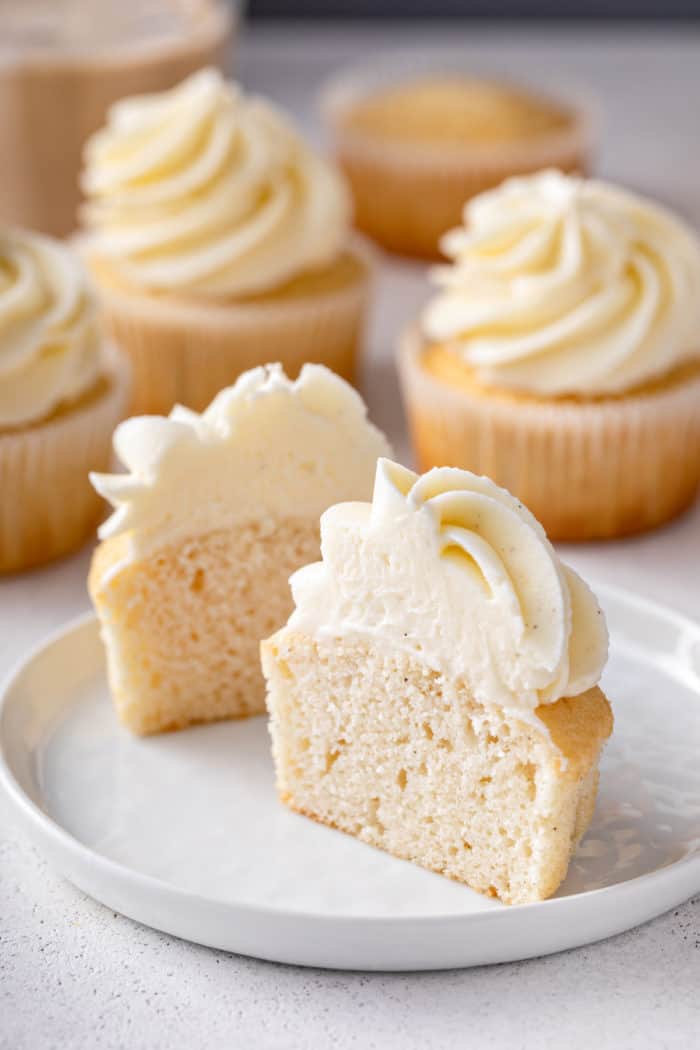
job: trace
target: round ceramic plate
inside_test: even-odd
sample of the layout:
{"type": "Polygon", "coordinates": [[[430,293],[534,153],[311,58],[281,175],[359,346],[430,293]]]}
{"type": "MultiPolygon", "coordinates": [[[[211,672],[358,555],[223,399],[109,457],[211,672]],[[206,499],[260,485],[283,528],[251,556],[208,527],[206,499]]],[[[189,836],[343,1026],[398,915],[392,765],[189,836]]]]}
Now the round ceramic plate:
{"type": "Polygon", "coordinates": [[[554,952],[612,935],[661,913],[700,890],[700,627],[672,612],[618,591],[599,587],[612,636],[611,657],[603,684],[614,705],[617,727],[603,759],[597,812],[557,896],[546,902],[510,908],[288,811],[276,799],[265,719],[226,723],[138,740],[118,725],[110,703],[96,622],[90,617],[70,626],[35,651],[6,685],[0,716],[0,777],[29,833],[67,879],[110,908],[163,931],[207,945],[277,961],[326,967],[395,970],[444,968],[511,960],[554,952]]]}

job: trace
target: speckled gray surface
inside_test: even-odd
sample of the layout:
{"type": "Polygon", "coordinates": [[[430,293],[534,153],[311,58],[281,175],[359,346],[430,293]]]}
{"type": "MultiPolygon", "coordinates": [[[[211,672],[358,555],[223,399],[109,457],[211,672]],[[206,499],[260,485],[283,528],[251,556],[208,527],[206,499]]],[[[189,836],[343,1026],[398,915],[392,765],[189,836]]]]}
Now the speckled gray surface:
{"type": "MultiPolygon", "coordinates": [[[[356,1048],[540,1050],[561,1045],[570,1050],[693,1050],[700,1042],[700,896],[641,928],[598,944],[544,959],[480,969],[416,975],[347,974],[295,969],[228,955],[181,942],[135,924],[89,900],[55,874],[13,824],[6,802],[0,799],[0,1050],[220,1050],[318,1050],[356,1048]]],[[[700,43],[697,33],[622,30],[528,31],[469,29],[464,52],[478,68],[506,69],[516,75],[545,68],[552,77],[591,79],[604,99],[609,121],[601,161],[603,170],[675,204],[682,212],[700,222],[698,119],[689,103],[700,87],[700,43]]],[[[336,66],[392,44],[455,43],[453,32],[430,28],[426,30],[336,30],[326,34],[268,30],[246,39],[240,51],[243,79],[291,105],[308,124],[314,82],[336,66]]],[[[589,545],[566,554],[585,575],[604,577],[700,617],[700,584],[689,568],[700,560],[700,508],[658,535],[603,548],[589,545]]],[[[0,674],[39,637],[88,607],[84,586],[87,552],[48,570],[0,582],[0,674]]],[[[395,267],[382,278],[366,388],[375,417],[402,445],[389,361],[391,335],[400,319],[413,310],[421,287],[411,267],[395,267]]]]}
{"type": "Polygon", "coordinates": [[[92,902],[55,875],[27,842],[10,834],[0,846],[0,894],[3,915],[0,950],[0,1047],[4,1050],[121,1050],[125,1048],[212,1050],[229,1046],[262,1050],[311,1050],[401,1047],[405,1050],[454,1047],[535,1048],[560,1044],[574,1050],[596,1047],[691,1049],[700,1024],[700,896],[638,930],[576,951],[527,962],[463,971],[415,975],[367,975],[296,969],[228,955],[177,941],[131,922],[92,902]]]}

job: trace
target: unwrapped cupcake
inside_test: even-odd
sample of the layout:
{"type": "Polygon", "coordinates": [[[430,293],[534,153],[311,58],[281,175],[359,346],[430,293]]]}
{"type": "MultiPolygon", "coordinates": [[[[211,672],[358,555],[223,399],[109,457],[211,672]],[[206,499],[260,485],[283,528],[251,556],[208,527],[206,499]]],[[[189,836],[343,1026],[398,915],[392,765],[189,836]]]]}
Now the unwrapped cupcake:
{"type": "Polygon", "coordinates": [[[132,360],[135,374],[133,412],[166,413],[176,401],[199,410],[243,371],[272,359],[281,361],[292,377],[306,361],[323,363],[346,378],[353,378],[361,336],[369,282],[367,250],[350,237],[351,202],[343,177],[310,150],[280,112],[262,99],[249,97],[210,68],[192,76],[172,91],[123,100],[110,109],[107,125],[87,143],[82,184],[85,195],[83,248],[99,289],[110,328],[132,360]]]}
{"type": "Polygon", "coordinates": [[[607,632],[602,611],[588,586],[558,558],[537,521],[518,500],[486,478],[447,467],[419,476],[383,458],[378,464],[372,503],[342,503],[321,516],[322,561],[300,569],[291,579],[295,608],[289,622],[261,646],[278,789],[282,800],[297,811],[511,904],[526,903],[551,896],[564,879],[572,853],[594,814],[600,750],[612,729],[612,713],[598,684],[607,656],[607,632]]]}
{"type": "Polygon", "coordinates": [[[486,474],[516,494],[535,514],[552,538],[577,540],[618,536],[654,527],[676,515],[693,501],[700,483],[700,241],[686,226],[662,207],[614,186],[547,171],[531,177],[513,179],[473,200],[465,207],[464,226],[443,238],[443,250],[453,263],[434,272],[439,289],[418,323],[404,334],[398,354],[402,384],[417,457],[422,468],[449,463],[486,474]]]}
{"type": "Polygon", "coordinates": [[[365,499],[371,492],[377,459],[389,450],[387,440],[369,421],[359,393],[321,365],[307,365],[292,382],[278,364],[254,369],[240,377],[234,386],[221,391],[202,415],[177,405],[168,418],[144,417],[128,420],[115,432],[114,447],[129,473],[91,476],[95,487],[116,509],[102,526],[88,581],[106,647],[109,679],[119,717],[132,731],[142,734],[181,728],[193,723],[263,713],[264,687],[258,656],[259,640],[281,626],[293,607],[287,579],[294,570],[318,557],[320,513],[339,499],[365,499]]]}
{"type": "Polygon", "coordinates": [[[128,365],[107,348],[99,325],[97,304],[79,260],[63,244],[46,237],[15,229],[0,231],[0,572],[13,572],[44,563],[79,546],[93,531],[103,505],[87,479],[89,469],[105,470],[110,463],[112,431],[126,410],[128,398],[128,365]]]}

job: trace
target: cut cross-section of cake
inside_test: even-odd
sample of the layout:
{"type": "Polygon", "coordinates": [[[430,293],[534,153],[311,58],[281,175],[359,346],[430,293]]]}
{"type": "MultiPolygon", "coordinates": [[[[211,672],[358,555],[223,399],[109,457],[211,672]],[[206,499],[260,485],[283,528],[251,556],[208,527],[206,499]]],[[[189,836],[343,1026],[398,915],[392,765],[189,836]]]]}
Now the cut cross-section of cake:
{"type": "Polygon", "coordinates": [[[599,753],[613,726],[609,704],[597,684],[607,656],[607,630],[598,602],[583,581],[560,561],[538,522],[514,497],[487,479],[456,468],[433,469],[421,477],[383,458],[378,464],[373,503],[343,503],[327,510],[321,519],[322,561],[299,570],[291,580],[296,608],[287,625],[261,645],[279,795],[291,808],[511,904],[541,900],[553,894],[565,877],[572,852],[591,820],[597,791],[599,753]]]}
{"type": "Polygon", "coordinates": [[[385,438],[367,419],[363,400],[347,383],[321,365],[305,365],[298,379],[291,383],[278,364],[245,372],[233,386],[222,391],[201,415],[177,406],[168,417],[138,417],[121,424],[115,433],[114,448],[129,473],[91,476],[94,486],[117,509],[99,530],[102,541],[94,556],[88,583],[106,647],[110,686],[121,721],[138,734],[174,729],[193,723],[265,712],[264,687],[258,655],[259,641],[284,623],[293,607],[288,581],[291,572],[319,557],[319,516],[340,499],[369,497],[378,457],[389,449],[385,438]]]}

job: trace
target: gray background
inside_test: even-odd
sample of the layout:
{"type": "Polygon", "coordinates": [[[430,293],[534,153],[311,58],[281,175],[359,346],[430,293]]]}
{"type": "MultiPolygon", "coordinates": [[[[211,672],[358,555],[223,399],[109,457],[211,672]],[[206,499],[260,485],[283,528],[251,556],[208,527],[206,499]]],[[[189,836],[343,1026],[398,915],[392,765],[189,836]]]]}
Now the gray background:
{"type": "Polygon", "coordinates": [[[377,18],[381,19],[404,18],[458,17],[463,18],[507,18],[606,19],[700,19],[700,0],[250,0],[248,9],[251,17],[377,18]]]}

